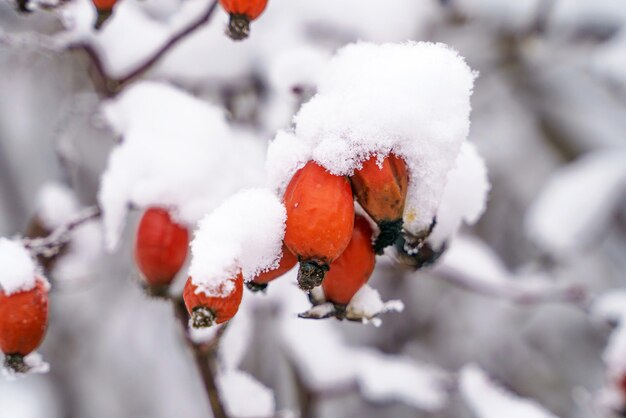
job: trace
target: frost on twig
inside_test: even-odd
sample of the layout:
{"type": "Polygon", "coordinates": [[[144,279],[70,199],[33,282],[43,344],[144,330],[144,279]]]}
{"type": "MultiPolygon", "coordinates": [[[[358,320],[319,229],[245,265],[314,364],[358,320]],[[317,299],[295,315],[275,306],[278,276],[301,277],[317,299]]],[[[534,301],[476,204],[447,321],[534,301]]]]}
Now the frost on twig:
{"type": "Polygon", "coordinates": [[[75,229],[85,223],[98,218],[101,214],[100,209],[97,206],[89,207],[83,210],[67,222],[59,226],[48,236],[40,238],[25,238],[22,240],[25,247],[34,255],[43,255],[48,257],[56,254],[60,249],[64,245],[69,241],[71,237],[70,233],[75,229]]]}
{"type": "Polygon", "coordinates": [[[516,396],[497,384],[488,377],[483,370],[474,365],[468,365],[461,370],[459,380],[459,389],[466,402],[477,418],[559,418],[550,412],[535,401],[516,396]]]}
{"type": "Polygon", "coordinates": [[[482,242],[474,238],[464,237],[455,240],[434,272],[439,278],[457,286],[473,292],[502,299],[521,304],[554,303],[564,303],[571,304],[585,311],[589,308],[590,299],[586,287],[577,283],[561,285],[557,285],[541,274],[522,276],[513,274],[506,269],[494,253],[482,242]]]}
{"type": "Polygon", "coordinates": [[[315,306],[297,316],[301,318],[310,319],[324,319],[334,317],[338,319],[345,319],[351,321],[360,322],[365,324],[370,323],[377,327],[381,325],[382,321],[379,316],[388,312],[403,312],[404,306],[400,300],[392,300],[383,302],[378,291],[372,288],[368,285],[364,285],[355,295],[347,306],[337,305],[330,302],[326,302],[318,296],[311,299],[315,306]]]}

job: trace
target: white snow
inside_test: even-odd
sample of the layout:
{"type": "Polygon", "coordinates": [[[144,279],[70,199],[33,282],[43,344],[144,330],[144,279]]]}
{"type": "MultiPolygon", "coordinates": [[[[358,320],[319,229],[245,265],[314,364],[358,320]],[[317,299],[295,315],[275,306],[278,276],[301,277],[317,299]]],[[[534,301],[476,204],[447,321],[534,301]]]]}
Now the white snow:
{"type": "Polygon", "coordinates": [[[443,270],[448,269],[459,272],[468,277],[473,279],[477,282],[482,282],[488,285],[530,286],[534,284],[541,288],[545,284],[541,276],[537,276],[533,281],[531,276],[523,278],[508,270],[502,261],[492,249],[480,239],[468,236],[458,236],[451,244],[438,265],[434,270],[441,269],[443,270]]]}
{"type": "Polygon", "coordinates": [[[448,396],[444,387],[446,375],[440,370],[428,365],[418,363],[414,360],[407,357],[388,355],[372,350],[363,350],[357,354],[358,372],[358,380],[361,391],[366,399],[375,402],[399,401],[418,409],[433,411],[440,409],[446,404],[448,396]]]}
{"type": "Polygon", "coordinates": [[[42,187],[38,193],[37,200],[36,212],[38,216],[43,223],[45,227],[51,230],[70,220],[74,216],[80,211],[80,205],[71,189],[65,185],[57,182],[47,182],[42,187]]]}
{"type": "Polygon", "coordinates": [[[559,418],[533,400],[522,398],[515,395],[507,391],[489,378],[482,369],[475,365],[467,365],[462,370],[460,374],[460,390],[463,397],[477,418],[559,418]]]}
{"type": "Polygon", "coordinates": [[[400,301],[394,300],[386,302],[383,302],[378,291],[365,283],[353,297],[347,307],[346,317],[352,319],[372,320],[375,326],[381,325],[377,316],[385,312],[394,311],[400,312],[404,310],[404,304],[400,301]],[[374,321],[374,319],[378,319],[378,321],[374,321]]]}
{"type": "MultiPolygon", "coordinates": [[[[371,154],[382,156],[392,151],[405,158],[411,177],[404,216],[405,228],[416,234],[430,225],[439,205],[448,174],[469,131],[470,96],[475,75],[456,52],[442,44],[408,42],[403,44],[383,44],[358,43],[342,48],[330,62],[320,79],[316,96],[303,106],[295,117],[295,136],[306,144],[313,159],[333,173],[339,175],[350,175],[371,154]]],[[[287,146],[297,149],[297,155],[288,157],[283,161],[272,157],[269,177],[274,187],[288,182],[288,178],[278,179],[293,172],[307,152],[300,146],[293,145],[293,140],[282,134],[282,138],[270,145],[270,156],[289,153],[272,149],[287,146]]]]}
{"type": "Polygon", "coordinates": [[[94,220],[85,223],[75,228],[71,232],[71,238],[69,244],[68,251],[56,260],[51,275],[57,280],[70,281],[84,279],[94,272],[94,266],[102,256],[103,248],[103,241],[102,226],[100,221],[94,220]]]}
{"type": "Polygon", "coordinates": [[[35,287],[36,281],[36,266],[28,251],[19,241],[15,241],[0,237],[0,288],[7,296],[17,292],[29,290],[35,287]]]}
{"type": "Polygon", "coordinates": [[[291,95],[293,87],[298,86],[312,88],[316,88],[320,75],[330,59],[328,52],[316,46],[304,44],[297,47],[287,49],[278,53],[272,57],[268,64],[269,70],[269,81],[278,93],[291,95]]]}
{"type": "Polygon", "coordinates": [[[228,127],[221,109],[202,101],[166,84],[151,82],[142,82],[129,87],[123,94],[105,104],[103,112],[107,120],[124,141],[111,152],[107,169],[103,176],[99,196],[102,209],[106,243],[109,250],[115,247],[123,228],[129,204],[140,207],[153,206],[167,206],[179,222],[191,226],[230,195],[241,188],[260,184],[264,181],[263,168],[264,145],[262,141],[240,132],[236,134],[228,127]]]}
{"type": "Polygon", "coordinates": [[[249,343],[251,338],[252,330],[252,322],[251,313],[247,306],[247,298],[244,297],[237,313],[237,315],[228,321],[228,326],[220,338],[218,355],[222,366],[227,369],[236,369],[242,361],[247,351],[250,347],[249,343]]]}
{"type": "Polygon", "coordinates": [[[626,372],[626,290],[614,290],[602,295],[594,302],[591,312],[593,318],[612,323],[617,325],[610,337],[603,355],[603,359],[606,365],[608,375],[613,378],[620,379],[626,372]]]}
{"type": "Polygon", "coordinates": [[[560,300],[572,297],[570,292],[574,292],[578,289],[578,285],[574,283],[560,285],[554,282],[553,278],[543,272],[525,271],[515,272],[509,271],[493,250],[479,239],[466,236],[458,236],[451,244],[438,264],[432,271],[436,274],[440,274],[455,285],[486,295],[491,295],[510,300],[521,302],[536,300],[560,300]]]}
{"type": "Polygon", "coordinates": [[[269,288],[267,294],[254,298],[256,303],[268,303],[281,306],[279,321],[282,346],[306,386],[313,392],[345,389],[356,384],[364,397],[374,402],[399,401],[418,409],[431,411],[440,408],[448,398],[445,387],[446,373],[435,368],[401,356],[391,356],[366,348],[348,345],[335,326],[336,321],[322,320],[305,320],[297,318],[295,314],[309,307],[309,302],[295,284],[295,271],[291,271],[285,278],[269,288]]]}
{"type": "Polygon", "coordinates": [[[304,141],[299,140],[293,133],[280,130],[270,144],[267,151],[266,166],[268,184],[278,195],[282,196],[291,179],[298,169],[302,168],[311,158],[311,150],[304,141]]]}
{"type": "Polygon", "coordinates": [[[483,160],[472,143],[464,142],[457,158],[455,167],[448,174],[448,178],[437,214],[437,223],[430,236],[428,241],[435,250],[440,249],[442,244],[456,234],[462,222],[471,225],[476,223],[485,210],[490,185],[487,175],[487,170],[483,160]]]}
{"type": "Polygon", "coordinates": [[[557,254],[566,254],[580,248],[584,248],[594,241],[607,225],[612,212],[622,199],[626,185],[626,152],[622,149],[609,149],[595,152],[587,155],[557,171],[550,179],[528,211],[525,222],[528,236],[545,250],[557,254]]]}
{"type": "Polygon", "coordinates": [[[277,267],[282,253],[282,241],[285,230],[286,211],[280,200],[268,189],[248,189],[238,193],[227,200],[201,220],[191,245],[192,258],[189,271],[193,282],[198,288],[197,292],[202,291],[209,295],[227,295],[235,288],[229,280],[241,272],[245,280],[250,280],[259,273],[277,267]]]}
{"type": "Polygon", "coordinates": [[[223,398],[226,411],[229,416],[240,418],[272,417],[275,413],[275,401],[273,392],[249,374],[238,370],[226,370],[218,375],[218,387],[223,398]]]}
{"type": "Polygon", "coordinates": [[[600,45],[597,50],[593,53],[591,60],[591,68],[598,74],[605,77],[609,80],[619,84],[623,87],[626,87],[626,27],[623,27],[618,34],[608,41],[600,45]]]}

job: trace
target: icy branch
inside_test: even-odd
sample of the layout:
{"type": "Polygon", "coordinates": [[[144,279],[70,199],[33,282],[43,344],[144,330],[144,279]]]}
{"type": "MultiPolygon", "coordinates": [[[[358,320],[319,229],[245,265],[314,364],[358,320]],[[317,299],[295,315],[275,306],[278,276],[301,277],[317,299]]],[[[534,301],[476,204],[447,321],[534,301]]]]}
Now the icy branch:
{"type": "Polygon", "coordinates": [[[493,252],[480,241],[467,238],[458,238],[453,243],[441,262],[434,271],[440,279],[462,288],[476,293],[508,300],[512,302],[527,305],[546,303],[564,303],[573,305],[587,312],[591,303],[591,298],[585,286],[578,284],[555,285],[539,274],[532,276],[516,276],[508,271],[493,252]]]}
{"type": "Polygon", "coordinates": [[[85,209],[74,218],[68,222],[59,226],[49,235],[45,237],[31,239],[26,237],[22,240],[24,247],[30,250],[31,254],[36,255],[52,256],[58,252],[60,248],[70,240],[70,232],[85,223],[100,217],[101,213],[100,209],[96,205],[85,209]]]}

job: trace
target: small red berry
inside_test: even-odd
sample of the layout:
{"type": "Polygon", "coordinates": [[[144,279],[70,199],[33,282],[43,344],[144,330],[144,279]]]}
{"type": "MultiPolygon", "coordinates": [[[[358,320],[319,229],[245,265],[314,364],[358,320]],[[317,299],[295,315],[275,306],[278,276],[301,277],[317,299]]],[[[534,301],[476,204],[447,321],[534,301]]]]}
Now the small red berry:
{"type": "Polygon", "coordinates": [[[140,221],[137,232],[134,253],[138,267],[148,285],[154,288],[167,288],[183,265],[187,256],[189,235],[187,229],[172,220],[167,210],[160,208],[150,208],[144,212],[140,221]]]}
{"type": "Polygon", "coordinates": [[[341,305],[347,305],[360,288],[368,281],[374,269],[375,263],[375,254],[371,245],[372,239],[373,231],[368,221],[364,217],[357,215],[354,222],[354,228],[351,241],[345,251],[331,265],[322,284],[326,300],[341,305]]]}
{"type": "Polygon", "coordinates": [[[233,318],[237,312],[243,296],[243,276],[240,274],[234,278],[230,279],[221,285],[224,286],[229,282],[234,283],[234,288],[231,293],[225,296],[208,296],[203,292],[198,290],[197,286],[193,284],[191,276],[189,277],[184,287],[183,296],[186,308],[192,320],[192,324],[194,328],[203,328],[208,327],[214,324],[221,324],[233,318]]]}
{"type": "Polygon", "coordinates": [[[270,282],[281,276],[290,270],[296,265],[298,261],[296,257],[287,247],[283,242],[282,251],[282,255],[277,268],[259,274],[251,280],[252,286],[249,285],[253,290],[262,289],[270,282]]]}
{"type": "Polygon", "coordinates": [[[48,320],[48,297],[46,281],[38,278],[35,287],[29,290],[10,294],[0,291],[0,348],[6,357],[5,364],[17,371],[26,371],[27,367],[23,364],[23,357],[31,353],[41,344],[46,332],[48,320]]]}
{"type": "Polygon", "coordinates": [[[289,250],[298,257],[300,264],[298,279],[300,287],[306,291],[321,284],[330,263],[340,256],[348,245],[352,235],[354,219],[354,203],[351,187],[346,177],[333,175],[324,168],[311,161],[296,173],[291,180],[284,195],[284,202],[287,212],[286,229],[284,241],[289,250]]]}
{"type": "Polygon", "coordinates": [[[220,0],[220,4],[230,15],[228,34],[233,40],[242,40],[248,37],[250,29],[249,26],[251,21],[257,19],[264,10],[267,4],[268,0],[220,0]]]}
{"type": "Polygon", "coordinates": [[[375,251],[380,254],[384,248],[394,243],[402,228],[402,220],[408,185],[408,170],[403,159],[393,154],[390,154],[382,160],[381,166],[377,162],[377,156],[373,156],[364,162],[360,170],[356,170],[351,179],[354,193],[357,200],[362,207],[379,226],[380,232],[375,244],[375,251]]]}

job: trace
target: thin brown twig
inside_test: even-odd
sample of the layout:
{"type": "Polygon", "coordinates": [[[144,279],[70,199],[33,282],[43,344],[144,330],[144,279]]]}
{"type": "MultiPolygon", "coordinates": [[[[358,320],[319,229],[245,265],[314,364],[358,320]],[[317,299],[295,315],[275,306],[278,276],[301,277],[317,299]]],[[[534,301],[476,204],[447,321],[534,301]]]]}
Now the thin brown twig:
{"type": "Polygon", "coordinates": [[[216,380],[217,372],[217,362],[216,358],[219,341],[221,336],[225,330],[225,326],[222,326],[213,340],[206,343],[199,344],[192,339],[188,328],[189,320],[189,316],[183,300],[179,298],[171,298],[172,303],[181,328],[184,333],[187,344],[192,351],[210,403],[214,418],[228,418],[226,411],[219,393],[216,380]]]}
{"type": "Polygon", "coordinates": [[[86,53],[94,67],[98,79],[98,83],[104,94],[109,97],[114,96],[118,93],[128,84],[140,77],[162,58],[169,51],[180,42],[210,20],[218,5],[218,0],[214,0],[204,12],[187,26],[174,35],[148,59],[136,68],[120,78],[112,78],[107,73],[104,64],[99,55],[92,45],[84,43],[79,43],[71,44],[66,48],[71,51],[77,50],[81,50],[86,53]]]}

